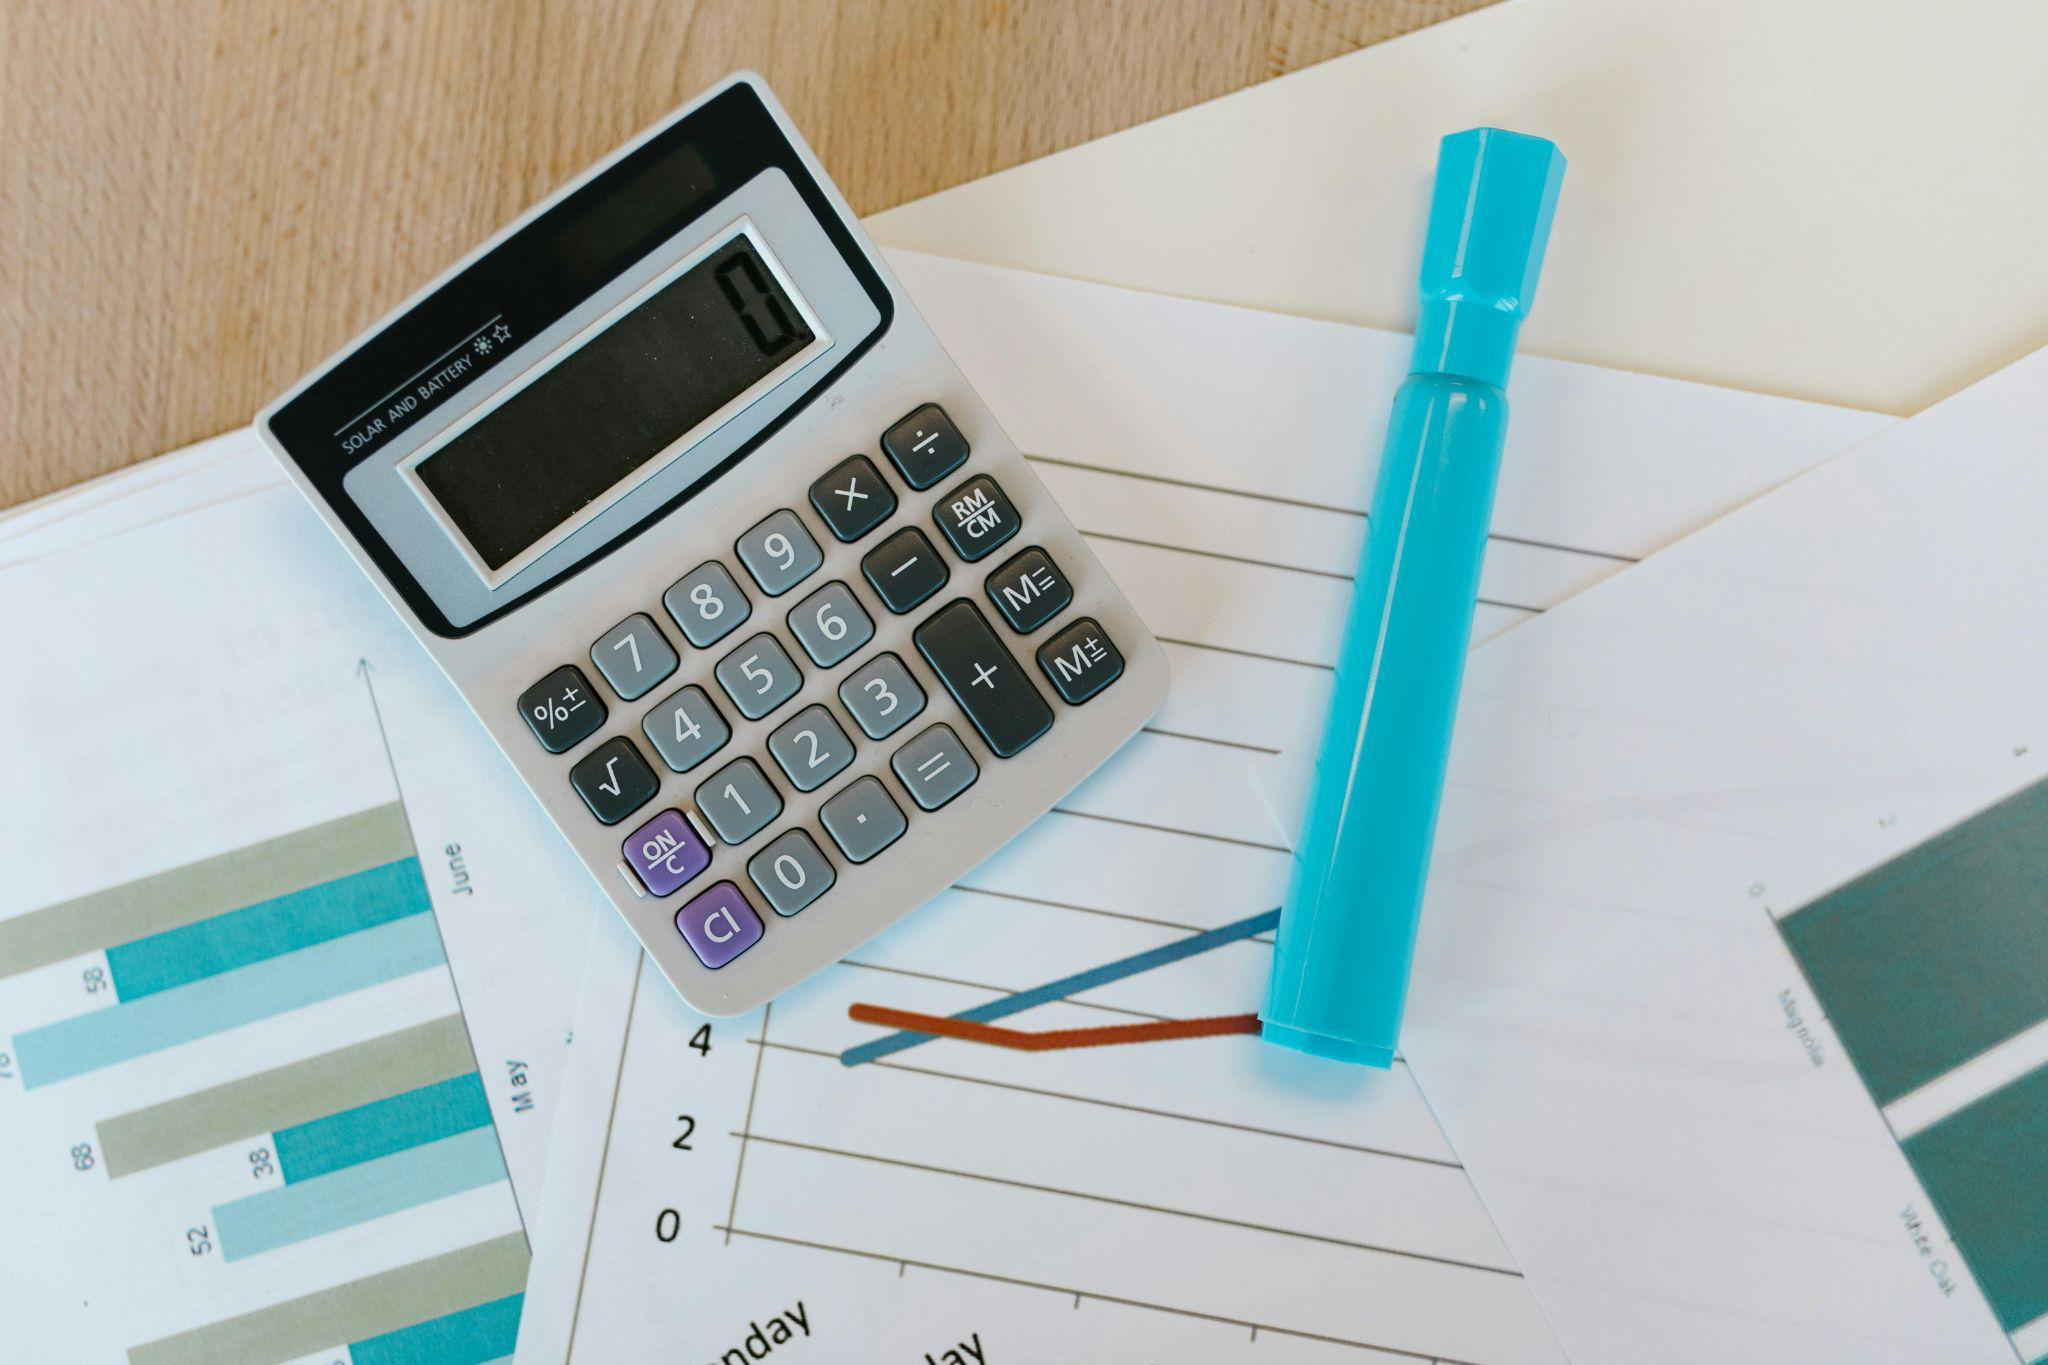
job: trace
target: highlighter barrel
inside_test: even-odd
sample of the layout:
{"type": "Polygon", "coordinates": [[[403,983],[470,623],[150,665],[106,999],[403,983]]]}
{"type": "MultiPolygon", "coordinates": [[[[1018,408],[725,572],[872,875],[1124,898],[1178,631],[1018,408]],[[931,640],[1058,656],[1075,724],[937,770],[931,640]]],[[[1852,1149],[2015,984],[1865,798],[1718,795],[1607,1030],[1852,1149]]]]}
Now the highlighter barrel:
{"type": "Polygon", "coordinates": [[[1265,1040],[1314,1055],[1379,1067],[1390,1066],[1397,1042],[1507,424],[1506,383],[1519,327],[1533,296],[1565,160],[1546,139],[1477,128],[1443,139],[1423,260],[1414,360],[1393,404],[1306,815],[1279,926],[1262,1026],[1265,1040]]]}

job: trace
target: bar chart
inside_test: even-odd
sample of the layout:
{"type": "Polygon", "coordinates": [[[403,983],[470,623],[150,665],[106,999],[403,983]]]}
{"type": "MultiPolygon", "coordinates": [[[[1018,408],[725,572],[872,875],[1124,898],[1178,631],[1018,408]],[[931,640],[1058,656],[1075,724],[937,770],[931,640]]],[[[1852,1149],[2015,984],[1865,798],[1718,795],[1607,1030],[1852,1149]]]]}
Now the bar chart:
{"type": "Polygon", "coordinates": [[[0,919],[0,1153],[29,1170],[62,1156],[65,1178],[40,1186],[64,1214],[134,1235],[86,1248],[100,1292],[134,1298],[133,1322],[183,1325],[115,1342],[133,1365],[256,1365],[319,1353],[363,1365],[408,1361],[488,1362],[511,1356],[522,1304],[528,1248],[492,1114],[404,808],[395,799],[69,901],[0,919]]]}
{"type": "Polygon", "coordinates": [[[1967,1265],[2024,1360],[2048,1359],[2048,920],[2041,911],[2048,884],[2048,783],[2026,789],[1812,903],[1780,918],[1779,931],[1967,1265]]]}

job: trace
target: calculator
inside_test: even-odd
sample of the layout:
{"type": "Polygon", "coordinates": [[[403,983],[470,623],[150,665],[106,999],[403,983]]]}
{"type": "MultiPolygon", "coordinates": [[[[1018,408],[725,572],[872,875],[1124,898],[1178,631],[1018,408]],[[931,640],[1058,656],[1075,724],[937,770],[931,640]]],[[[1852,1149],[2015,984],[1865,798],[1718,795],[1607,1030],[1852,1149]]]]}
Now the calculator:
{"type": "Polygon", "coordinates": [[[843,956],[968,872],[1074,788],[1155,713],[1168,685],[1164,652],[927,327],[766,85],[742,72],[676,112],[539,205],[364,333],[258,416],[258,430],[302,492],[451,679],[677,991],[697,1010],[722,1017],[747,1011],[843,956]]]}

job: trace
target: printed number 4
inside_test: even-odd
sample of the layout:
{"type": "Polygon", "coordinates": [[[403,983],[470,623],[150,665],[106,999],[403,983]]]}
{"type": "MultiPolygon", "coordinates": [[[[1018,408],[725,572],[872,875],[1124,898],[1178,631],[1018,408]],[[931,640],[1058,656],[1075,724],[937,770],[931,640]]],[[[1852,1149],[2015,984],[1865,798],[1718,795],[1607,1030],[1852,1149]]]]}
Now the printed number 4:
{"type": "Polygon", "coordinates": [[[678,742],[699,737],[702,733],[701,727],[692,719],[688,717],[686,711],[679,705],[674,713],[675,738],[678,742]]]}

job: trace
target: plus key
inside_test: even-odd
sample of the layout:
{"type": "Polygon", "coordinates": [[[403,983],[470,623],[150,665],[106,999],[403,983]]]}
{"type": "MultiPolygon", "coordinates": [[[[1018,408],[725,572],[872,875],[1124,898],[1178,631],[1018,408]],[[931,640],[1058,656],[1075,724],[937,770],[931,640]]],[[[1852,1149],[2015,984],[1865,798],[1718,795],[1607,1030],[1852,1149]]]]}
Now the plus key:
{"type": "Polygon", "coordinates": [[[1052,711],[1024,669],[1006,650],[975,606],[962,598],[943,608],[913,632],[917,647],[997,757],[1012,757],[1045,733],[1052,726],[1052,711]]]}

